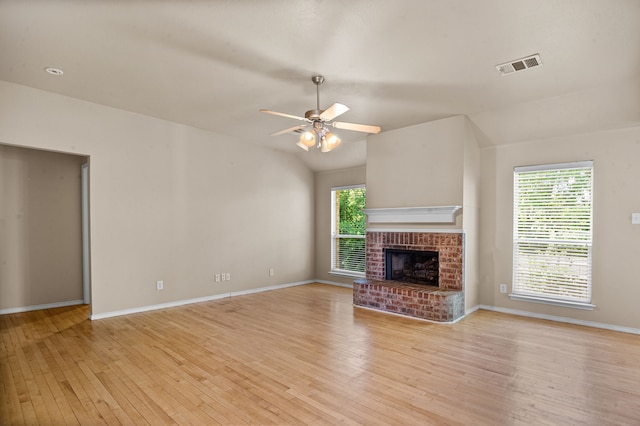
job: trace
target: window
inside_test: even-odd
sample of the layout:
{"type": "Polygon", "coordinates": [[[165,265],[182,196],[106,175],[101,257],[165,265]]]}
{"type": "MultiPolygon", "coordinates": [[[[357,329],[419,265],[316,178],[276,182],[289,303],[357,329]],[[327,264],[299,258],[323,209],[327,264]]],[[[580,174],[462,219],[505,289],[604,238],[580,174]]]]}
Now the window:
{"type": "Polygon", "coordinates": [[[593,161],[514,168],[514,254],[513,299],[535,301],[591,309],[591,291],[592,202],[592,183],[593,161]]]}
{"type": "Polygon", "coordinates": [[[363,211],[366,205],[366,190],[363,185],[346,187],[333,188],[331,192],[332,204],[331,220],[332,224],[331,231],[331,273],[352,276],[364,276],[365,270],[365,241],[366,217],[363,211]]]}

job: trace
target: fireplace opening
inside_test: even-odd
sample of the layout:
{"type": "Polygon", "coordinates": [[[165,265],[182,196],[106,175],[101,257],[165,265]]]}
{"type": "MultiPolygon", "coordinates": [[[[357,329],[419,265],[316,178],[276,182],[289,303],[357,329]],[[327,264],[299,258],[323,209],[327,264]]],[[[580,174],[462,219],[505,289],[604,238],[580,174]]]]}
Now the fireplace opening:
{"type": "Polygon", "coordinates": [[[385,249],[385,279],[390,280],[437,286],[439,286],[439,256],[437,251],[422,251],[389,249],[385,249]]]}

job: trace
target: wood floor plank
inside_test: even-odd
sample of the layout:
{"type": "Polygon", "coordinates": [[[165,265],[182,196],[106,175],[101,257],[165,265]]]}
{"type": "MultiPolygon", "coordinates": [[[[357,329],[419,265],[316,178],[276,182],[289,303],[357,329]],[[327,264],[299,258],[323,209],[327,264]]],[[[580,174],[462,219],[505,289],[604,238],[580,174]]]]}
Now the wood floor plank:
{"type": "MultiPolygon", "coordinates": [[[[25,423],[24,414],[21,408],[21,394],[24,398],[25,393],[16,383],[14,376],[12,373],[20,370],[14,370],[11,366],[11,364],[16,364],[9,361],[0,365],[0,395],[6,395],[6,398],[0,398],[0,413],[5,412],[9,413],[9,417],[18,419],[16,421],[25,423]]],[[[20,379],[20,375],[18,373],[18,379],[20,379]]]]}
{"type": "Polygon", "coordinates": [[[88,306],[78,306],[0,316],[0,425],[69,424],[233,425],[254,424],[332,424],[516,425],[533,424],[640,425],[640,336],[478,310],[454,325],[433,324],[352,307],[352,290],[320,284],[314,284],[95,321],[88,320],[88,306]]]}

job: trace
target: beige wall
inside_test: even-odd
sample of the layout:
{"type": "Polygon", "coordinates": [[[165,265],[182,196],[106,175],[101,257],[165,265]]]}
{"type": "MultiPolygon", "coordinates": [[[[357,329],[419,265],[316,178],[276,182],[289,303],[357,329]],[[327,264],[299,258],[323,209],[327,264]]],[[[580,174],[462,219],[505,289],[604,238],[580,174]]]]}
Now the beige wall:
{"type": "Polygon", "coordinates": [[[481,304],[621,326],[640,328],[640,311],[636,305],[640,296],[640,263],[637,258],[640,253],[640,226],[630,224],[631,212],[640,212],[640,192],[636,186],[640,179],[640,128],[633,128],[550,139],[486,149],[482,150],[481,211],[481,304]],[[517,166],[575,161],[594,160],[593,302],[596,306],[593,312],[531,303],[513,301],[497,290],[500,283],[508,284],[510,291],[512,278],[512,256],[513,168],[517,166]]]}
{"type": "Polygon", "coordinates": [[[479,203],[480,181],[480,149],[470,122],[465,120],[464,158],[463,179],[462,227],[464,231],[464,275],[465,309],[469,310],[479,304],[480,279],[479,274],[479,258],[480,248],[479,231],[480,210],[479,203]]]}
{"type": "Polygon", "coordinates": [[[97,314],[311,279],[314,273],[313,244],[314,223],[313,173],[292,155],[263,148],[221,135],[141,115],[82,101],[5,82],[0,82],[0,143],[87,155],[91,156],[91,186],[92,311],[97,314]],[[232,281],[214,283],[214,273],[231,272],[232,281]],[[165,283],[164,291],[156,291],[155,282],[161,278],[165,283]],[[275,268],[275,276],[268,277],[269,268],[275,268]]]}
{"type": "Polygon", "coordinates": [[[331,189],[335,187],[352,185],[365,184],[366,172],[365,167],[359,167],[342,170],[316,173],[315,182],[315,203],[316,207],[315,228],[315,275],[316,279],[345,284],[352,284],[354,279],[329,274],[331,258],[331,189]]]}
{"type": "Polygon", "coordinates": [[[463,165],[464,142],[466,134],[465,117],[458,116],[385,132],[369,136],[367,147],[367,183],[368,187],[367,198],[368,208],[410,207],[425,206],[462,205],[463,197],[463,165]]]}
{"type": "Polygon", "coordinates": [[[81,190],[80,169],[82,164],[87,161],[85,157],[0,145],[0,309],[9,309],[65,302],[81,301],[83,297],[81,250],[81,190]]]}

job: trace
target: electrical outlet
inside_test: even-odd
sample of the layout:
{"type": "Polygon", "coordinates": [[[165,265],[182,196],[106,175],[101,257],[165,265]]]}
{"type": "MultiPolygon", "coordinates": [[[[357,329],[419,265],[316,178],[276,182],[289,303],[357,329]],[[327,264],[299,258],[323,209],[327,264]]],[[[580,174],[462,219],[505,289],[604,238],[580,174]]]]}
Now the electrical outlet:
{"type": "Polygon", "coordinates": [[[221,279],[222,281],[226,281],[226,274],[222,273],[221,275],[221,279]]]}
{"type": "Polygon", "coordinates": [[[163,290],[163,282],[162,280],[158,280],[156,283],[156,289],[159,290],[163,290]]]}
{"type": "Polygon", "coordinates": [[[221,280],[221,275],[219,274],[215,274],[215,282],[220,282],[221,280]]]}
{"type": "Polygon", "coordinates": [[[231,280],[231,274],[229,273],[227,273],[225,274],[226,278],[227,281],[231,280]]]}
{"type": "Polygon", "coordinates": [[[640,224],[640,213],[632,213],[632,218],[631,223],[634,224],[640,224]]]}
{"type": "Polygon", "coordinates": [[[499,289],[500,293],[504,293],[503,294],[507,293],[507,285],[505,284],[500,284],[499,289]]]}
{"type": "Polygon", "coordinates": [[[274,268],[270,268],[269,271],[269,276],[274,276],[274,268]]]}

